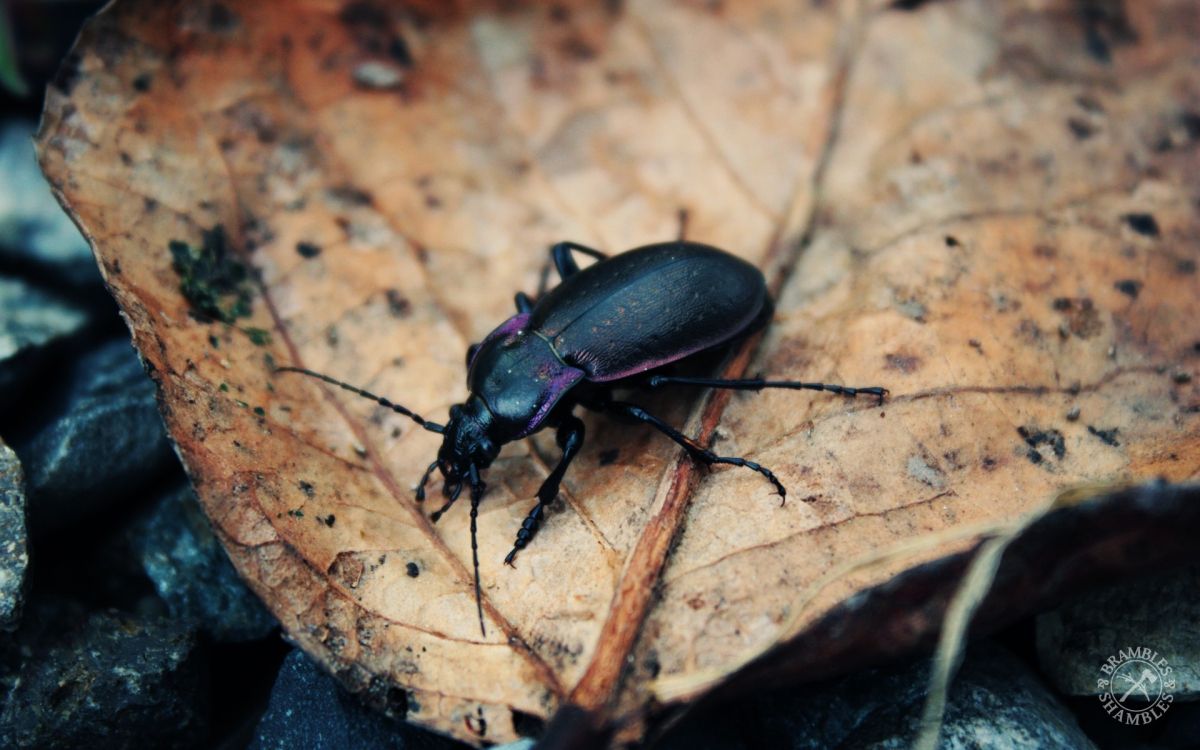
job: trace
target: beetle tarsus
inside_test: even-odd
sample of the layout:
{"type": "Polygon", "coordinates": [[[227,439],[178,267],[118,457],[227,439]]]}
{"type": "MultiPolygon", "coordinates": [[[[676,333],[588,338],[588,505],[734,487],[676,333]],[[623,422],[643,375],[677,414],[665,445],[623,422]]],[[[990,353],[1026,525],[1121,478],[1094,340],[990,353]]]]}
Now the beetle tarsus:
{"type": "Polygon", "coordinates": [[[429,464],[417,485],[415,493],[415,498],[418,502],[422,502],[425,498],[425,487],[433,472],[439,465],[436,460],[429,464]]]}
{"type": "Polygon", "coordinates": [[[447,493],[448,498],[444,505],[439,509],[430,514],[430,518],[433,523],[437,523],[444,514],[449,510],[459,497],[463,486],[461,482],[458,482],[447,492],[444,486],[444,493],[447,493]]]}
{"type": "Polygon", "coordinates": [[[771,470],[757,463],[741,457],[720,456],[706,448],[635,404],[613,401],[607,404],[606,408],[654,427],[688,451],[694,459],[706,465],[727,464],[748,468],[761,474],[771,482],[779,494],[786,499],[786,488],[771,470]]]}

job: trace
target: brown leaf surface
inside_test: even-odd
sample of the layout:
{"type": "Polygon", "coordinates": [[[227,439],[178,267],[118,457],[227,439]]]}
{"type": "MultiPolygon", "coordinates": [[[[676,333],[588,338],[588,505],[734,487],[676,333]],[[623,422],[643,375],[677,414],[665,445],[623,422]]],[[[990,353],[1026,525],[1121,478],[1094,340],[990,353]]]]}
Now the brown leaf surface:
{"type": "MultiPolygon", "coordinates": [[[[358,691],[417,722],[475,742],[513,739],[524,717],[546,718],[569,701],[636,728],[661,680],[730,671],[792,632],[799,593],[848,560],[917,537],[1013,520],[1078,482],[1196,477],[1200,463],[1200,291],[1198,10],[1190,1],[1115,4],[946,2],[899,5],[783,2],[562,4],[176,3],[121,0],[91,23],[48,98],[39,144],[46,173],[87,234],[159,388],[165,419],[214,524],[239,569],[298,643],[358,691]],[[779,301],[767,335],[731,359],[726,371],[890,387],[887,406],[788,392],[655,395],[650,404],[666,419],[775,469],[794,500],[779,508],[761,477],[741,469],[700,472],[661,436],[587,415],[588,444],[568,475],[562,504],[512,570],[499,565],[556,454],[551,435],[508,448],[491,470],[480,520],[487,638],[475,623],[466,511],[431,525],[410,492],[438,442],[402,418],[299,377],[271,377],[270,362],[302,364],[388,395],[435,420],[464,396],[463,351],[509,314],[515,290],[533,291],[549,243],[568,238],[614,252],[677,235],[683,210],[688,234],[762,264],[779,301]],[[191,318],[167,246],[219,225],[261,278],[247,325],[272,332],[264,346],[230,327],[191,318]]],[[[834,583],[805,621],[911,566],[969,548],[966,537],[834,583]]],[[[836,632],[803,648],[837,651],[836,632]]]]}

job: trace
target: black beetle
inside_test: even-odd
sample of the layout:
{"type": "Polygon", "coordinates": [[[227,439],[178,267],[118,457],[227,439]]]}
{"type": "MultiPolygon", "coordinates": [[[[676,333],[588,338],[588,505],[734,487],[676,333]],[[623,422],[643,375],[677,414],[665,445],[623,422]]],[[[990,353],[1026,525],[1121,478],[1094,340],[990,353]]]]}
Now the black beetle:
{"type": "Polygon", "coordinates": [[[553,425],[563,455],[537,492],[537,502],[522,524],[505,563],[510,564],[536,533],[547,505],[556,498],[563,476],[584,442],[584,423],[571,413],[577,404],[649,424],[679,444],[696,460],[708,465],[720,463],[746,467],[764,475],[784,497],[787,490],[769,469],[744,458],[719,456],[634,404],[612,399],[612,388],[641,383],[653,387],[671,384],[758,391],[764,388],[810,389],[883,398],[887,391],[880,387],[854,388],[830,384],[754,379],[729,380],[670,376],[654,372],[666,365],[727,343],[756,330],[768,320],[773,308],[761,271],[743,260],[711,246],[681,240],[642,247],[612,257],[573,242],[557,243],[550,252],[562,282],[554,289],[544,292],[546,273],[536,301],[519,292],[515,299],[518,312],[467,352],[469,397],[465,403],[451,407],[447,425],[436,424],[387,399],[303,367],[280,367],[278,371],[300,372],[365,397],[410,418],[429,431],[443,434],[442,447],[417,484],[416,499],[424,500],[424,487],[435,469],[441,470],[447,502],[430,516],[435,522],[457,500],[465,482],[470,488],[470,526],[478,615],[484,632],[475,523],[485,487],[480,474],[497,456],[501,446],[553,425]],[[577,251],[599,261],[581,271],[572,255],[577,251]]]}

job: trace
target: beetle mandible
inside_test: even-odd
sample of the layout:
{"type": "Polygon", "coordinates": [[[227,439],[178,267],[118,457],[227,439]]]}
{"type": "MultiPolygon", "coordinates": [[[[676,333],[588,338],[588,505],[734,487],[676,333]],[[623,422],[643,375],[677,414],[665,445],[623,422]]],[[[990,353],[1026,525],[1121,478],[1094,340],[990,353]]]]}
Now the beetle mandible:
{"type": "Polygon", "coordinates": [[[537,491],[537,501],[523,522],[505,562],[509,565],[536,534],[548,505],[555,500],[564,475],[584,443],[584,423],[572,413],[577,405],[650,425],[672,439],[703,465],[730,464],[754,470],[771,482],[782,498],[787,490],[771,470],[745,458],[718,455],[635,404],[613,399],[613,388],[632,385],[677,385],[759,391],[764,388],[806,389],[884,398],[887,389],[792,381],[679,377],[660,373],[663,366],[728,343],[765,325],[773,309],[762,272],[733,254],[699,243],[680,240],[646,246],[610,257],[592,248],[566,241],[552,246],[550,255],[562,282],[547,292],[545,272],[536,300],[519,291],[515,297],[517,312],[467,352],[469,398],[450,408],[447,425],[434,423],[384,397],[302,367],[279,367],[277,372],[299,372],[370,399],[444,436],[436,460],[429,464],[416,487],[416,500],[424,500],[425,487],[435,469],[442,473],[445,504],[430,516],[435,523],[457,500],[465,484],[469,487],[471,540],[476,601],[481,630],[486,635],[482,608],[477,539],[477,512],[486,487],[480,473],[496,459],[502,445],[554,426],[562,456],[537,491]],[[573,254],[592,256],[597,262],[580,270],[573,254]]]}

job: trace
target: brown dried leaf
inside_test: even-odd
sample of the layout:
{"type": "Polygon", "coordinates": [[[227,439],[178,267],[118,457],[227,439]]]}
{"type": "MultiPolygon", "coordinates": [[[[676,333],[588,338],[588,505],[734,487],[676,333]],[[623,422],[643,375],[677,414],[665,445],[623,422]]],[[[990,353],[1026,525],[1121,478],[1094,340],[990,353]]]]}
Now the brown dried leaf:
{"type": "MultiPolygon", "coordinates": [[[[1191,2],[1144,2],[1097,12],[1073,3],[804,4],[789,2],[478,5],[305,2],[169,4],[122,0],[92,22],[49,96],[39,146],[48,176],[87,234],[157,384],[168,427],[233,561],[296,641],[356,690],[412,720],[474,742],[512,740],[523,722],[574,702],[635,737],[660,685],[727,674],[764,650],[790,677],[849,646],[886,654],[843,606],[840,632],[817,615],[925,560],[959,560],[983,528],[1012,522],[1078,482],[1196,477],[1200,461],[1196,180],[1200,88],[1193,52],[1200,22],[1191,2]],[[661,436],[587,415],[588,444],[563,485],[565,501],[512,571],[499,565],[556,454],[551,436],[511,447],[491,469],[480,525],[488,636],[481,639],[474,616],[466,513],[459,508],[434,528],[410,494],[437,441],[398,416],[298,377],[272,377],[271,364],[299,363],[385,394],[435,419],[464,397],[463,351],[509,314],[514,290],[533,291],[548,244],[566,238],[614,251],[676,236],[683,211],[687,234],[761,263],[778,295],[778,315],[760,344],[733,357],[726,371],[891,387],[887,406],[786,392],[656,395],[651,404],[665,419],[774,468],[795,499],[780,509],[760,476],[738,469],[701,473],[661,436]],[[167,245],[196,245],[218,224],[260,279],[243,330],[191,317],[167,245]],[[809,607],[797,597],[846,562],[923,535],[934,541],[917,553],[839,578],[809,607]]],[[[910,646],[938,627],[927,615],[902,642],[910,646]]]]}

